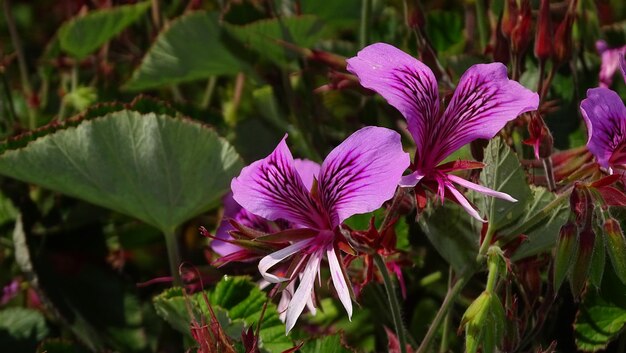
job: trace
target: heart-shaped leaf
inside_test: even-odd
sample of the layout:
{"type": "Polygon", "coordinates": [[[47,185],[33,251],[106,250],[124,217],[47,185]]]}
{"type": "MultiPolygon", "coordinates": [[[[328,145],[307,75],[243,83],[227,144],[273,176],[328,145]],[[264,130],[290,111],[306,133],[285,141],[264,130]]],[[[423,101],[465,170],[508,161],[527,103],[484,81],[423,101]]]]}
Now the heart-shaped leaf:
{"type": "Polygon", "coordinates": [[[178,119],[164,115],[142,114],[132,111],[120,111],[89,120],[85,120],[76,126],[58,130],[32,141],[22,148],[5,150],[0,156],[0,173],[27,182],[36,184],[137,218],[169,234],[180,224],[216,205],[220,198],[229,188],[230,181],[242,166],[242,162],[232,147],[211,129],[190,120],[178,119]]]}

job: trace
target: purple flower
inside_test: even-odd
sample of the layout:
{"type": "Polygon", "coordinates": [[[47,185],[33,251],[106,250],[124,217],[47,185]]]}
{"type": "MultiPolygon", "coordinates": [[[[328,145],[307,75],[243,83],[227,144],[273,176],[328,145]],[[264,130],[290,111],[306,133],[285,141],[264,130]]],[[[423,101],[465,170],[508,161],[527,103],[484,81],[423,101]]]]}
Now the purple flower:
{"type": "MultiPolygon", "coordinates": [[[[587,146],[590,152],[595,156],[598,163],[601,167],[607,168],[611,174],[614,169],[626,169],[626,108],[624,104],[617,93],[607,88],[594,88],[587,91],[587,98],[581,102],[581,109],[583,117],[587,126],[588,134],[588,139],[587,146]]],[[[623,70],[626,65],[622,65],[623,70]]]]}
{"type": "Polygon", "coordinates": [[[455,184],[492,196],[512,201],[517,201],[508,195],[476,184],[449,173],[456,170],[480,167],[477,162],[463,162],[440,164],[450,154],[477,138],[490,139],[509,122],[520,114],[537,109],[539,102],[539,96],[507,77],[506,67],[500,63],[474,65],[465,72],[446,109],[442,110],[435,76],[427,66],[404,52],[388,44],[378,43],[362,49],[357,56],[347,60],[347,69],[358,76],[362,85],[378,93],[403,114],[408,124],[408,129],[415,141],[417,149],[412,167],[413,173],[402,178],[400,186],[413,187],[420,183],[424,186],[433,185],[442,201],[446,196],[459,203],[470,215],[482,221],[481,217],[471,204],[456,188],[455,184]]]}
{"type": "MultiPolygon", "coordinates": [[[[284,222],[274,223],[253,214],[240,206],[233,198],[232,191],[223,197],[224,211],[221,222],[215,234],[215,238],[211,243],[212,249],[218,254],[223,257],[230,255],[244,249],[231,242],[232,238],[229,232],[235,229],[230,222],[232,220],[244,226],[266,233],[273,233],[292,227],[284,222]]],[[[311,189],[315,178],[319,174],[320,166],[318,163],[304,159],[294,159],[294,165],[306,188],[311,189]]]]}
{"type": "Polygon", "coordinates": [[[381,127],[367,127],[356,131],[327,156],[315,178],[310,182],[301,176],[284,138],[269,156],[244,168],[239,176],[231,182],[234,200],[249,212],[272,221],[285,220],[310,236],[296,239],[289,245],[263,258],[258,265],[259,271],[268,282],[277,283],[300,279],[286,310],[286,328],[289,333],[307,303],[312,301],[315,278],[319,276],[321,263],[324,257],[328,260],[332,281],[339,298],[351,318],[352,311],[351,292],[336,244],[342,238],[339,227],[344,220],[355,214],[371,212],[379,208],[384,202],[392,197],[403,173],[409,165],[409,155],[403,152],[399,133],[381,127]],[[284,277],[270,272],[271,268],[293,256],[288,275],[284,277]]]}
{"type": "Polygon", "coordinates": [[[623,65],[624,57],[626,54],[626,46],[615,48],[610,48],[606,42],[602,40],[598,40],[596,43],[596,48],[601,57],[601,66],[599,74],[599,86],[607,88],[610,87],[613,81],[613,77],[619,66],[622,68],[622,73],[626,79],[626,75],[625,66],[623,65]]]}

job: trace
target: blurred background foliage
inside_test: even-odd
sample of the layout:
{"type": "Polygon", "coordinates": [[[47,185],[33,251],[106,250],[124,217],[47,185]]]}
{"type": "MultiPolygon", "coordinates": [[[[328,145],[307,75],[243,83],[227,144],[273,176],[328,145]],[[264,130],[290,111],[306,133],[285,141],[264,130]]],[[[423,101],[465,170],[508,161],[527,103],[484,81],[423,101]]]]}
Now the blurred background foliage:
{"type": "MultiPolygon", "coordinates": [[[[183,293],[172,288],[168,258],[178,258],[197,267],[205,287],[211,291],[219,322],[239,341],[241,329],[257,323],[258,313],[242,313],[236,304],[243,300],[258,310],[266,295],[242,277],[219,282],[223,274],[258,277],[254,264],[216,268],[209,265],[215,258],[198,232],[199,225],[213,231],[220,219],[220,199],[228,190],[230,180],[243,165],[267,155],[287,132],[295,155],[317,161],[357,128],[367,125],[387,126],[404,132],[404,119],[380,98],[367,94],[345,70],[345,60],[365,45],[381,41],[391,43],[424,60],[435,72],[447,97],[461,74],[472,64],[494,61],[497,23],[506,4],[501,0],[396,1],[365,0],[319,1],[312,0],[136,1],[90,0],[42,1],[0,0],[0,137],[5,141],[0,149],[0,285],[0,346],[3,352],[73,352],[113,350],[123,352],[181,352],[193,345],[183,293]],[[85,150],[91,154],[84,170],[73,163],[85,150]],[[166,154],[144,158],[143,151],[164,147],[166,154]],[[122,157],[139,152],[139,159],[122,157]]],[[[476,252],[475,226],[449,204],[418,224],[410,216],[396,223],[398,248],[406,252],[404,314],[410,336],[420,342],[445,293],[449,269],[476,252]]],[[[621,0],[577,0],[571,58],[556,70],[542,114],[553,135],[556,150],[585,145],[586,137],[578,106],[588,88],[597,87],[600,59],[594,44],[601,38],[614,48],[626,44],[626,3],[621,0]]],[[[265,352],[281,352],[297,341],[321,337],[304,345],[303,352],[341,352],[347,345],[362,352],[384,351],[388,345],[384,328],[393,326],[382,286],[374,284],[363,287],[353,321],[349,323],[335,299],[324,299],[317,317],[307,315],[291,337],[285,337],[275,307],[268,309],[261,335],[265,352]]],[[[591,302],[582,313],[566,292],[545,316],[545,329],[520,338],[511,333],[515,351],[533,351],[558,339],[559,351],[596,350],[615,340],[621,328],[591,337],[571,328],[576,316],[597,315],[591,302]]],[[[544,281],[557,230],[543,242],[517,255],[516,270],[528,284],[544,281]]],[[[518,80],[528,88],[537,90],[539,65],[530,48],[521,58],[518,80]]],[[[479,284],[470,284],[456,304],[464,309],[483,290],[479,284]]],[[[626,308],[620,300],[595,297],[623,319],[626,308]]],[[[522,145],[523,135],[512,144],[520,159],[533,159],[532,147],[522,145]]],[[[550,6],[555,23],[563,19],[569,2],[553,1],[550,6]]],[[[451,351],[461,351],[462,340],[453,327],[440,333],[449,337],[451,351]]],[[[545,203],[551,195],[528,189],[529,201],[545,203]]],[[[348,221],[353,228],[367,228],[368,215],[348,221]]],[[[612,88],[626,97],[626,85],[616,76],[612,88]]],[[[513,157],[511,169],[523,174],[517,158],[513,157]]],[[[452,322],[459,322],[463,309],[452,311],[452,322]]],[[[530,1],[535,19],[540,1],[530,1]]],[[[624,336],[610,348],[624,347],[624,336]]],[[[410,136],[404,134],[406,147],[411,146],[410,136]]]]}

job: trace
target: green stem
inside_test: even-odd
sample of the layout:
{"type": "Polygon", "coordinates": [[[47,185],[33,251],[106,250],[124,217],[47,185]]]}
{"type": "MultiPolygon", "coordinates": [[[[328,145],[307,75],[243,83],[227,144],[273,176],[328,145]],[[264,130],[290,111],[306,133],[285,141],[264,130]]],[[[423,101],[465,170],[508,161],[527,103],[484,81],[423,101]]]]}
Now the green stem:
{"type": "MultiPolygon", "coordinates": [[[[449,346],[449,341],[448,337],[450,333],[451,320],[451,316],[449,310],[444,317],[443,327],[442,338],[439,351],[441,353],[447,353],[449,346]]],[[[449,270],[448,285],[448,292],[452,286],[453,272],[452,266],[449,270]]]]}
{"type": "Polygon", "coordinates": [[[476,12],[476,20],[478,28],[479,40],[481,47],[481,53],[485,50],[488,40],[488,24],[485,16],[486,12],[484,0],[475,0],[476,12]]]}
{"type": "Polygon", "coordinates": [[[386,266],[385,261],[381,255],[378,253],[374,255],[374,260],[383,278],[384,284],[390,307],[393,321],[394,321],[395,330],[399,343],[401,353],[406,353],[406,343],[405,330],[402,322],[400,306],[395,290],[394,284],[392,279],[386,266]]]}
{"type": "Polygon", "coordinates": [[[203,94],[202,100],[200,104],[200,108],[204,110],[208,108],[211,102],[217,81],[217,77],[216,76],[212,76],[208,80],[204,95],[203,94]]]}
{"type": "MultiPolygon", "coordinates": [[[[487,252],[490,246],[492,240],[495,233],[495,228],[491,226],[491,223],[490,223],[487,230],[485,237],[480,247],[479,252],[476,259],[477,263],[481,263],[483,258],[487,252]]],[[[494,217],[490,217],[491,220],[494,217]]]]}
{"type": "Polygon", "coordinates": [[[369,22],[371,11],[372,4],[372,0],[362,0],[361,9],[361,15],[359,44],[361,48],[365,47],[369,42],[369,31],[370,27],[369,22]]]}
{"type": "Polygon", "coordinates": [[[395,194],[390,206],[385,215],[381,224],[379,228],[379,232],[383,232],[388,225],[392,218],[394,217],[405,194],[405,189],[401,187],[398,187],[395,194]]]}
{"type": "Polygon", "coordinates": [[[474,273],[473,267],[464,272],[454,285],[449,289],[440,308],[430,326],[424,338],[415,353],[425,353],[428,349],[438,329],[441,325],[449,310],[455,300],[474,273]]]}
{"type": "Polygon", "coordinates": [[[164,232],[165,240],[168,256],[170,271],[170,273],[173,279],[173,283],[176,287],[182,284],[179,271],[179,266],[181,262],[178,238],[178,232],[174,230],[164,232]]]}

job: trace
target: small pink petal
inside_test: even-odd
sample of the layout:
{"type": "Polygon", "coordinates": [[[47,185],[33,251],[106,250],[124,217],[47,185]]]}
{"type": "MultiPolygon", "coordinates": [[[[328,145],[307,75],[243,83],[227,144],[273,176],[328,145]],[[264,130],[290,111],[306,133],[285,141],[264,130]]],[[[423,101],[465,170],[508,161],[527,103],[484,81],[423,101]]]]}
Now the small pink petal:
{"type": "Polygon", "coordinates": [[[507,201],[514,202],[519,201],[505,193],[496,191],[478,184],[473,183],[455,175],[448,174],[448,178],[449,180],[469,189],[471,189],[483,194],[486,195],[502,199],[507,201]]]}
{"type": "Polygon", "coordinates": [[[305,267],[299,284],[288,306],[286,314],[286,334],[288,334],[295,325],[298,318],[309,300],[311,300],[316,274],[318,273],[322,255],[319,251],[310,255],[308,262],[305,267]]]}
{"type": "Polygon", "coordinates": [[[352,309],[353,311],[351,298],[350,291],[346,282],[344,273],[337,256],[333,247],[332,246],[327,249],[327,258],[328,258],[332,281],[337,293],[340,300],[347,312],[350,321],[351,321],[352,309]]]}
{"type": "Polygon", "coordinates": [[[400,179],[399,186],[402,187],[415,187],[421,180],[424,176],[421,172],[417,171],[405,176],[404,176],[400,179]]]}
{"type": "Polygon", "coordinates": [[[480,215],[477,211],[469,202],[464,195],[459,192],[452,184],[448,183],[446,185],[447,188],[459,203],[466,211],[468,214],[481,222],[486,222],[480,215]]]}
{"type": "Polygon", "coordinates": [[[308,246],[311,240],[307,240],[303,241],[297,242],[282,249],[270,254],[266,256],[261,259],[258,265],[258,269],[263,278],[269,282],[274,283],[280,283],[288,280],[289,279],[276,276],[268,272],[270,268],[281,262],[290,256],[300,251],[308,246]]]}

